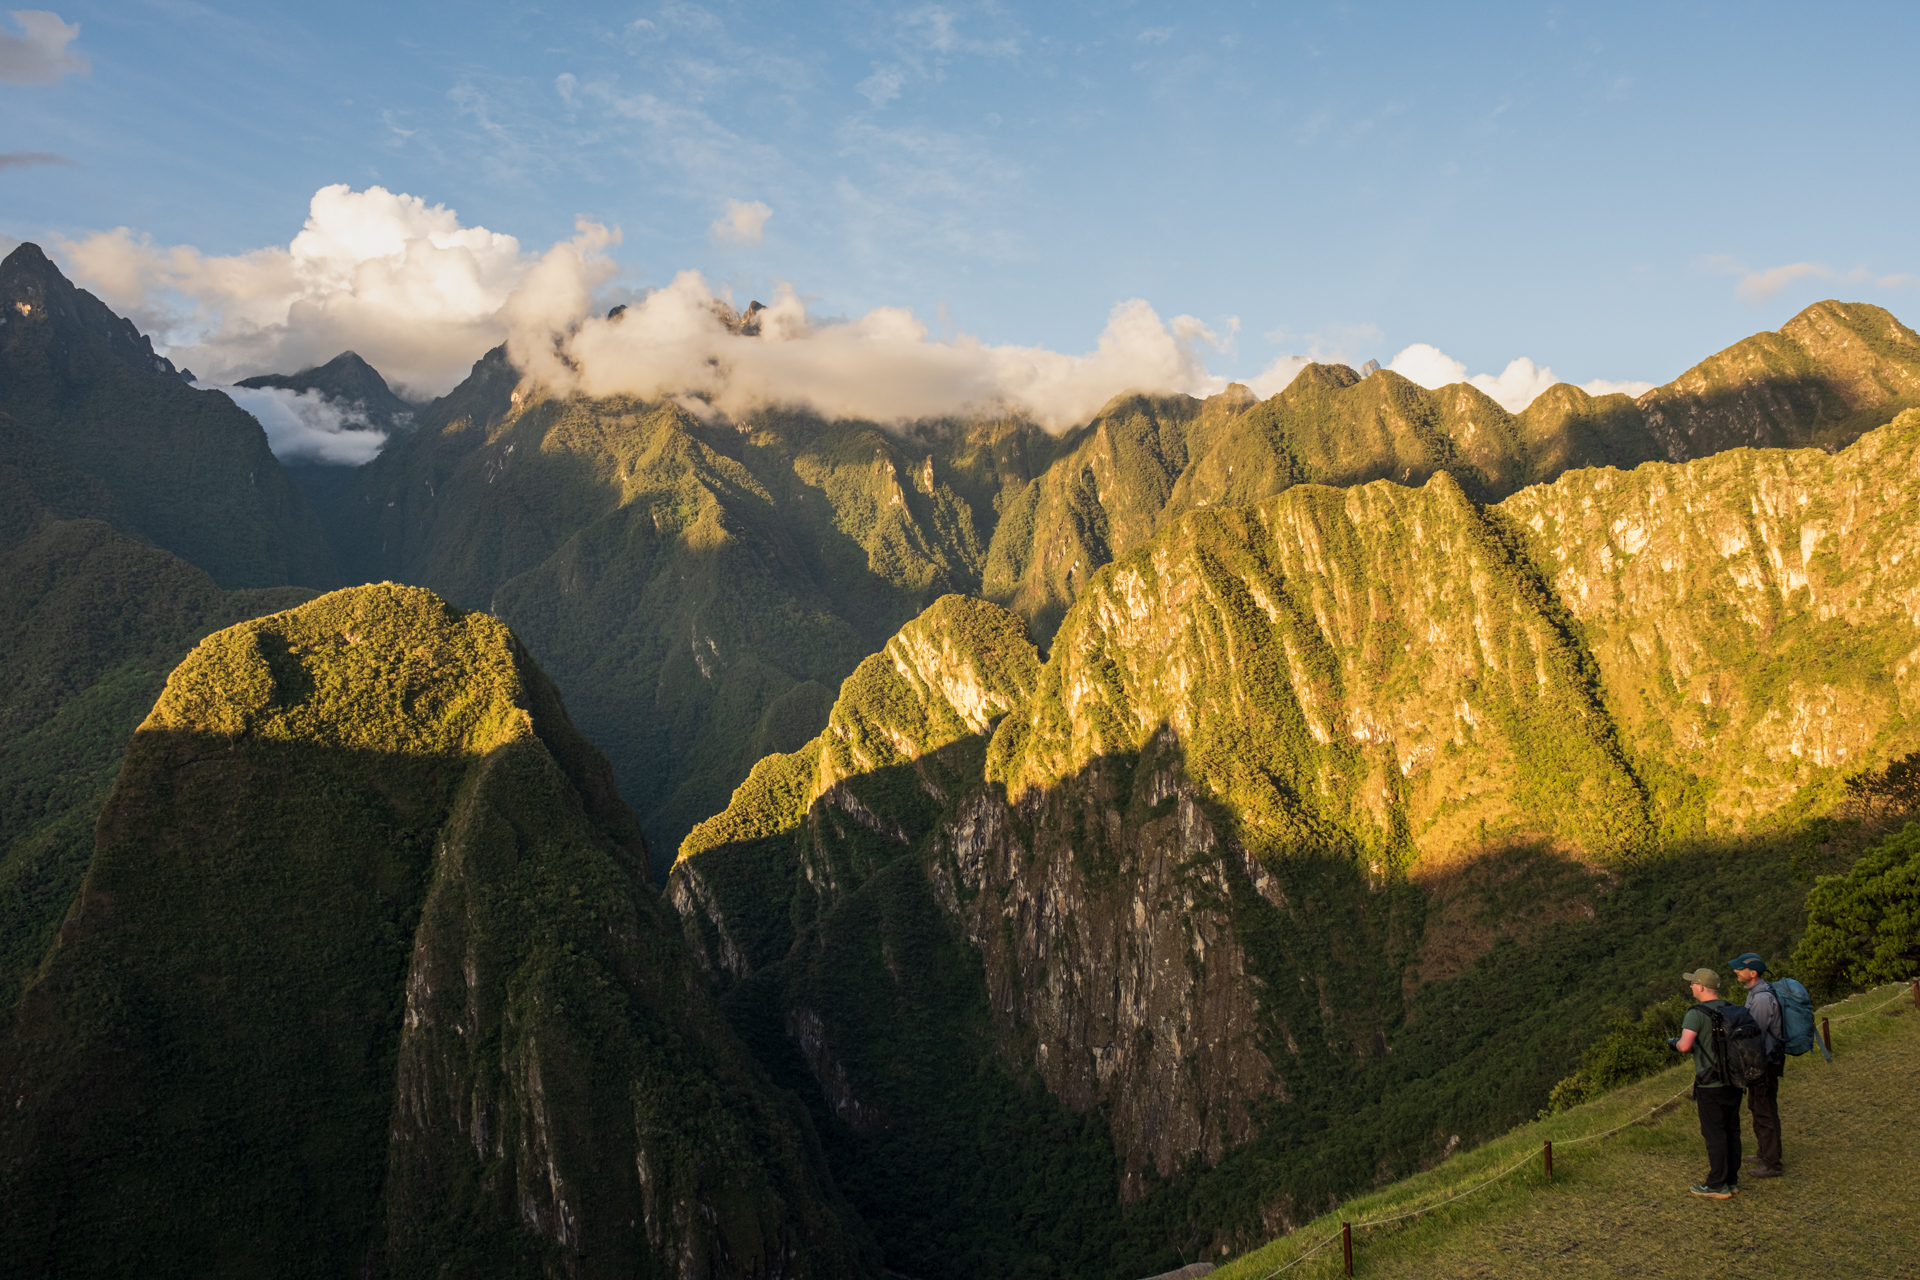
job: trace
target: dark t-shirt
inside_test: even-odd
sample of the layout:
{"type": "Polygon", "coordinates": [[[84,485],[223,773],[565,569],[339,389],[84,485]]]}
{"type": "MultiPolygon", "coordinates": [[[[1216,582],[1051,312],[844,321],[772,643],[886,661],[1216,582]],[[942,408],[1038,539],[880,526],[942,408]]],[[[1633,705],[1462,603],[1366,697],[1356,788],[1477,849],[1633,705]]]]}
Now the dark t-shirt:
{"type": "Polygon", "coordinates": [[[1720,1065],[1714,1051],[1711,1020],[1703,1008],[1721,1009],[1731,1007],[1727,1001],[1716,999],[1689,1009],[1683,1019],[1682,1030],[1693,1030],[1696,1034],[1693,1050],[1696,1072],[1695,1087],[1734,1087],[1725,1084],[1719,1079],[1720,1065]]]}

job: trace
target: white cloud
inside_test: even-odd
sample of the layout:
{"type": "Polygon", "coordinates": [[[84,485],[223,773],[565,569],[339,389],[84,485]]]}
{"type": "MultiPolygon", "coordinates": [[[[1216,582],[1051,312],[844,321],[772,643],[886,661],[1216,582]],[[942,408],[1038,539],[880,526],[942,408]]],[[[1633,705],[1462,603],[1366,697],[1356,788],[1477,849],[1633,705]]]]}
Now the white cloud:
{"type": "Polygon", "coordinates": [[[1638,380],[1616,381],[1601,379],[1595,379],[1581,385],[1581,389],[1594,396],[1620,393],[1636,399],[1654,388],[1655,384],[1638,380]]]}
{"type": "Polygon", "coordinates": [[[377,456],[388,437],[385,432],[372,428],[364,412],[331,403],[314,390],[298,392],[283,388],[248,388],[195,383],[195,388],[222,392],[261,422],[272,451],[280,460],[360,465],[377,456]]]}
{"type": "Polygon", "coordinates": [[[930,341],[928,327],[907,310],[882,306],[851,322],[817,322],[791,290],[783,287],[761,315],[758,335],[740,335],[726,328],[724,306],[697,272],[685,271],[611,320],[590,314],[587,305],[593,281],[594,253],[583,244],[577,252],[551,254],[516,295],[510,353],[517,364],[555,391],[681,398],[702,413],[710,406],[732,415],[772,403],[804,404],[827,416],[894,422],[991,410],[1020,412],[1055,430],[1084,421],[1113,395],[1130,390],[1207,394],[1226,382],[1207,373],[1198,348],[1218,344],[1212,331],[1191,316],[1164,322],[1143,300],[1116,305],[1094,351],[1075,357],[1035,347],[990,346],[964,334],[951,341],[930,341]]]}
{"type": "Polygon", "coordinates": [[[904,72],[898,67],[876,68],[874,74],[855,85],[855,91],[869,100],[876,109],[883,107],[889,102],[899,97],[905,78],[904,72]]]}
{"type": "Polygon", "coordinates": [[[157,247],[123,227],[75,241],[55,240],[71,275],[142,326],[173,359],[223,383],[260,372],[286,372],[318,364],[347,348],[363,352],[389,380],[417,398],[442,393],[462,379],[474,359],[506,336],[503,307],[535,263],[511,236],[461,224],[455,211],[376,186],[357,193],[342,183],[316,192],[304,228],[286,248],[266,248],[231,256],[208,256],[189,246],[157,247]]]}
{"type": "Polygon", "coordinates": [[[1818,262],[1802,261],[1757,270],[1722,254],[1705,259],[1705,265],[1714,272],[1739,277],[1734,290],[1736,297],[1754,306],[1763,305],[1795,281],[1803,279],[1818,279],[1850,284],[1863,284],[1882,289],[1920,286],[1920,275],[1908,273],[1876,274],[1858,266],[1843,273],[1818,262]]]}
{"type": "Polygon", "coordinates": [[[1465,365],[1428,344],[1416,343],[1402,350],[1387,367],[1429,390],[1466,381],[1512,412],[1517,413],[1523,410],[1540,394],[1558,381],[1550,368],[1537,367],[1526,357],[1515,358],[1498,376],[1483,374],[1467,377],[1465,365]]]}
{"type": "Polygon", "coordinates": [[[773,211],[761,201],[745,202],[730,198],[726,203],[722,216],[709,227],[709,235],[718,242],[746,245],[760,244],[764,238],[764,228],[773,211]]]}
{"type": "Polygon", "coordinates": [[[0,82],[16,84],[40,84],[56,82],[65,74],[89,72],[89,61],[67,52],[67,47],[80,33],[80,25],[63,22],[55,12],[17,9],[10,14],[22,33],[18,35],[0,32],[0,82]]]}

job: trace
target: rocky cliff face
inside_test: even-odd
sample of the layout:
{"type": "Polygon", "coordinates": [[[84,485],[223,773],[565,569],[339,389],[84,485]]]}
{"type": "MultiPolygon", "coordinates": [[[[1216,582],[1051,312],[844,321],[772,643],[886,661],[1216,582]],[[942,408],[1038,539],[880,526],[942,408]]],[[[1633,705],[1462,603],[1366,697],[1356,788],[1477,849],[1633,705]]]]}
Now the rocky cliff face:
{"type": "Polygon", "coordinates": [[[175,673],[127,752],[79,899],[0,1047],[0,1079],[13,1103],[0,1118],[6,1249],[27,1267],[168,1274],[433,1274],[805,1276],[869,1273],[871,1249],[831,1192],[804,1117],[786,1113],[743,1060],[644,879],[645,848],[600,756],[573,731],[553,689],[495,619],[453,611],[423,590],[385,586],[344,592],[210,636],[175,673]]]}
{"type": "Polygon", "coordinates": [[[1841,451],[1736,451],[1695,463],[1576,471],[1487,508],[1442,473],[1422,486],[1296,487],[1253,506],[1195,511],[1090,577],[1036,673],[1012,658],[992,733],[955,714],[938,676],[980,669],[967,640],[997,616],[984,602],[945,602],[873,663],[892,691],[857,677],[844,687],[829,731],[803,752],[762,762],[728,808],[688,837],[669,886],[689,937],[735,1010],[775,1003],[830,1121],[862,1134],[927,1124],[891,1101],[912,1057],[864,1006],[913,982],[908,912],[872,905],[886,875],[938,906],[919,917],[957,946],[926,961],[971,970],[982,1024],[972,1032],[1011,1080],[1030,1074],[1067,1110],[1101,1117],[1111,1144],[1116,1193],[1152,1220],[1183,1180],[1211,1166],[1242,1189],[1241,1220],[1277,1230],[1316,1195],[1302,1135],[1364,1113],[1405,1138],[1371,1148],[1386,1169],[1460,1130],[1460,1084],[1438,1085],[1493,1043],[1460,1022],[1496,965],[1532,943],[1504,917],[1533,914],[1553,938],[1543,967],[1594,966],[1595,916],[1608,909],[1670,917],[1643,903],[1686,863],[1688,842],[1731,840],[1823,805],[1842,775],[1910,750],[1916,589],[1912,534],[1920,414],[1908,414],[1841,451]],[[1450,906],[1461,870],[1484,886],[1515,876],[1536,886],[1526,910],[1450,906]],[[885,749],[849,750],[851,725],[885,749]],[[926,663],[934,632],[949,635],[945,657],[926,663]]]}

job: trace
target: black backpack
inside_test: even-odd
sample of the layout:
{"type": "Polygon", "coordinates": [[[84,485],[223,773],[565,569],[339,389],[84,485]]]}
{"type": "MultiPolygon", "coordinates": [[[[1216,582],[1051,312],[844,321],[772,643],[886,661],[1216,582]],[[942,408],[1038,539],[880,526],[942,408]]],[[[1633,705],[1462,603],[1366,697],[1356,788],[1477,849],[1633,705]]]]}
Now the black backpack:
{"type": "Polygon", "coordinates": [[[1694,1008],[1703,1011],[1711,1021],[1714,1069],[1709,1076],[1701,1077],[1700,1083],[1726,1085],[1748,1090],[1769,1078],[1769,1067],[1762,1030],[1745,1006],[1696,1004],[1694,1008]]]}

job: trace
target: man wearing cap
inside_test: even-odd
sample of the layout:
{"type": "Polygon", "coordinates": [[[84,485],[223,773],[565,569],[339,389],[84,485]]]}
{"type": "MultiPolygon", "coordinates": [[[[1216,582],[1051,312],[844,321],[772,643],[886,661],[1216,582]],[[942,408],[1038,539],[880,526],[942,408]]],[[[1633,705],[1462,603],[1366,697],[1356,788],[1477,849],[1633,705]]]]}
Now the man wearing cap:
{"type": "Polygon", "coordinates": [[[1720,982],[1716,971],[1703,968],[1681,975],[1698,1003],[1684,1015],[1681,1035],[1669,1042],[1680,1052],[1694,1054],[1696,1073],[1693,1092],[1710,1166],[1707,1180],[1689,1188],[1694,1195],[1723,1200],[1730,1198],[1737,1192],[1742,1150],[1740,1119],[1741,1089],[1725,1083],[1711,1033],[1712,1020],[1705,1008],[1731,1008],[1720,996],[1720,982]]]}
{"type": "Polygon", "coordinates": [[[1758,1154],[1747,1165],[1748,1176],[1760,1178],[1778,1177],[1783,1173],[1777,1097],[1779,1081],[1784,1066],[1785,1040],[1781,1008],[1771,984],[1762,977],[1767,963],[1756,953],[1746,952],[1728,962],[1736,977],[1748,991],[1746,1007],[1763,1032],[1769,1071],[1767,1080],[1747,1090],[1748,1103],[1758,1147],[1758,1154]]]}

